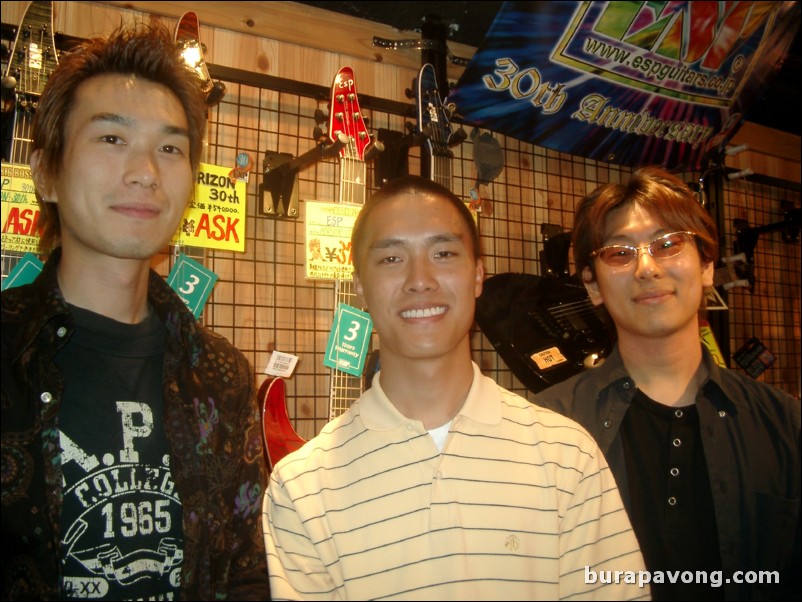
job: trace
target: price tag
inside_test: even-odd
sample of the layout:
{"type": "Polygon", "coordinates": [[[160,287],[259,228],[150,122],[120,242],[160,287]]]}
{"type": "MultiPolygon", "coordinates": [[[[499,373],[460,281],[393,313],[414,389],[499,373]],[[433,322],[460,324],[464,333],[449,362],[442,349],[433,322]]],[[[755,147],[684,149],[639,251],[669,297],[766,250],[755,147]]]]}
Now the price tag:
{"type": "Polygon", "coordinates": [[[530,358],[535,362],[539,369],[544,370],[565,363],[567,360],[558,347],[553,347],[548,349],[531,354],[530,358]]]}
{"type": "Polygon", "coordinates": [[[337,369],[357,377],[361,376],[364,367],[372,329],[372,320],[369,314],[346,304],[340,304],[337,309],[333,326],[329,338],[323,362],[325,366],[337,369]]]}
{"type": "Polygon", "coordinates": [[[218,276],[198,262],[181,253],[168,277],[168,285],[175,291],[198,320],[216,282],[218,276]]]}
{"type": "Polygon", "coordinates": [[[291,376],[297,363],[299,358],[293,355],[277,351],[273,351],[271,355],[264,373],[273,376],[287,378],[291,376]]]}

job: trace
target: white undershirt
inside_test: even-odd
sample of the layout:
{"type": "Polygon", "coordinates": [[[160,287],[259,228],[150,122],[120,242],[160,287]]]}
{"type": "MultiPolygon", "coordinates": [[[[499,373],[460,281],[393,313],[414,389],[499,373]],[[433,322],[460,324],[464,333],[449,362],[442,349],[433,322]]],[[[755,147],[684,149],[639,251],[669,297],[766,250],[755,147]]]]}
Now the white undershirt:
{"type": "Polygon", "coordinates": [[[445,424],[439,427],[427,431],[432,437],[439,451],[442,452],[443,447],[446,439],[447,438],[452,421],[450,421],[445,424]]]}

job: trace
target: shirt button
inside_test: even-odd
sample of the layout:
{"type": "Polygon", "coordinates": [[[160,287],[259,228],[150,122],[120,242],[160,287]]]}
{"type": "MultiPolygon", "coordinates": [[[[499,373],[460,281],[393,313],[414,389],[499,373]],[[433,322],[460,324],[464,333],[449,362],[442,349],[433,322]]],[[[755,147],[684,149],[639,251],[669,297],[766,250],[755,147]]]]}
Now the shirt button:
{"type": "Polygon", "coordinates": [[[675,416],[678,418],[682,418],[684,414],[682,410],[678,409],[676,410],[675,411],[675,416]]]}
{"type": "Polygon", "coordinates": [[[673,496],[672,496],[667,499],[669,506],[675,506],[677,503],[677,498],[673,496]]]}
{"type": "Polygon", "coordinates": [[[675,467],[674,467],[670,469],[670,472],[671,476],[675,477],[679,475],[679,469],[675,467]]]}
{"type": "Polygon", "coordinates": [[[726,411],[720,410],[718,413],[719,417],[723,418],[726,417],[726,411]]]}
{"type": "Polygon", "coordinates": [[[629,381],[625,381],[623,385],[623,388],[628,390],[630,387],[630,383],[629,381]]]}
{"type": "Polygon", "coordinates": [[[680,438],[675,438],[672,442],[673,446],[676,447],[680,447],[682,443],[680,438]]]}
{"type": "Polygon", "coordinates": [[[52,397],[51,393],[46,391],[47,392],[43,392],[40,396],[40,400],[44,403],[47,404],[51,402],[52,401],[52,397]]]}
{"type": "Polygon", "coordinates": [[[59,338],[62,338],[66,336],[67,332],[68,332],[66,327],[62,326],[57,329],[56,334],[59,338]]]}
{"type": "Polygon", "coordinates": [[[612,426],[612,422],[610,419],[606,419],[603,423],[604,428],[609,428],[612,426]]]}

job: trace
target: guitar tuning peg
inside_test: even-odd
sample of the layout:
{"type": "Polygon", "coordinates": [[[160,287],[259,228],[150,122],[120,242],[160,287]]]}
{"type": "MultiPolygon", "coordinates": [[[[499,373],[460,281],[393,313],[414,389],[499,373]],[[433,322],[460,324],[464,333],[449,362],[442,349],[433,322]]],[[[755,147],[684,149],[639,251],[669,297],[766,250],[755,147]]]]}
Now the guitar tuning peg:
{"type": "Polygon", "coordinates": [[[325,134],[323,130],[320,126],[316,126],[313,131],[313,137],[315,140],[319,140],[324,139],[324,141],[326,137],[325,134]]]}
{"type": "Polygon", "coordinates": [[[213,107],[220,103],[227,92],[227,87],[222,81],[213,82],[206,99],[206,103],[209,108],[213,107]]]}
{"type": "Polygon", "coordinates": [[[2,77],[2,86],[3,90],[14,90],[17,85],[17,79],[12,75],[7,75],[2,77]]]}
{"type": "Polygon", "coordinates": [[[450,134],[447,142],[449,147],[454,147],[459,145],[463,143],[467,138],[467,134],[464,129],[465,128],[460,127],[459,129],[454,131],[450,134]]]}
{"type": "Polygon", "coordinates": [[[326,114],[319,108],[317,108],[314,113],[314,119],[316,123],[321,124],[319,123],[323,123],[328,120],[327,119],[326,114]]]}
{"type": "Polygon", "coordinates": [[[415,98],[415,95],[412,89],[408,88],[405,89],[405,94],[406,98],[411,99],[415,98]]]}
{"type": "Polygon", "coordinates": [[[410,122],[404,122],[404,127],[408,134],[410,134],[414,133],[415,129],[415,125],[410,122]]]}

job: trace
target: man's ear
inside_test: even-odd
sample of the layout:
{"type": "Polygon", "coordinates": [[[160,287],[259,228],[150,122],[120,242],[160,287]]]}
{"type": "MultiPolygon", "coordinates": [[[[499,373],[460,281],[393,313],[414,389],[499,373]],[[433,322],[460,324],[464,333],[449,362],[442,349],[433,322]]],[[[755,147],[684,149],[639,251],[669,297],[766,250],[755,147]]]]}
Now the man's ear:
{"type": "Polygon", "coordinates": [[[358,300],[362,307],[367,308],[367,303],[364,297],[364,289],[358,276],[355,271],[352,276],[353,282],[354,291],[356,295],[358,300]]]}
{"type": "Polygon", "coordinates": [[[709,287],[714,286],[715,274],[715,268],[713,262],[709,262],[702,266],[702,283],[704,287],[709,287]]]}
{"type": "Polygon", "coordinates": [[[31,153],[30,159],[31,173],[37,193],[43,202],[58,202],[57,194],[51,189],[49,178],[45,175],[45,171],[41,163],[42,157],[42,152],[40,148],[31,153]]]}
{"type": "Polygon", "coordinates": [[[475,286],[475,298],[478,298],[481,294],[483,289],[484,273],[483,261],[481,259],[477,259],[476,265],[475,286]]]}
{"type": "Polygon", "coordinates": [[[590,268],[586,266],[583,268],[582,275],[583,283],[594,306],[598,306],[603,304],[603,299],[598,285],[598,281],[593,278],[590,268]]]}

